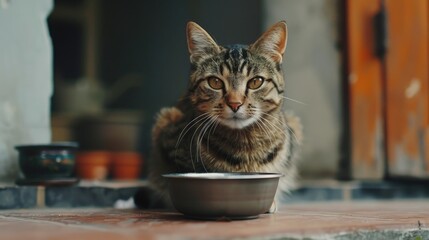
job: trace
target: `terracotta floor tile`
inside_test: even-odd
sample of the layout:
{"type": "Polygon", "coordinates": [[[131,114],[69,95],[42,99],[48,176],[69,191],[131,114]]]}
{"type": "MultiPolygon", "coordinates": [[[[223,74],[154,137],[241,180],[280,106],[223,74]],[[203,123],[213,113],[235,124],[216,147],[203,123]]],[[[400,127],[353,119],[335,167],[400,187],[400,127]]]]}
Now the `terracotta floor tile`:
{"type": "Polygon", "coordinates": [[[279,237],[292,236],[297,237],[322,235],[361,231],[398,230],[413,230],[422,229],[428,229],[429,221],[429,201],[409,201],[405,202],[372,202],[291,204],[283,207],[278,213],[269,215],[261,215],[258,219],[235,221],[203,221],[188,219],[178,213],[161,211],[98,209],[41,209],[0,211],[0,239],[60,239],[64,240],[73,239],[101,239],[105,240],[116,239],[220,239],[257,237],[279,237]]]}

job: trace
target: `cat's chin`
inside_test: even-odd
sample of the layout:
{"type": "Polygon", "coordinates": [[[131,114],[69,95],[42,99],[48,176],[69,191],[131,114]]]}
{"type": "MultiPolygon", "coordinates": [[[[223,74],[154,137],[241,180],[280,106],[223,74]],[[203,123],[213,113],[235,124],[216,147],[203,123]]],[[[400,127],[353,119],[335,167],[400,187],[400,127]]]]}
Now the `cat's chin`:
{"type": "Polygon", "coordinates": [[[233,118],[229,118],[231,119],[222,119],[220,123],[230,128],[235,129],[242,129],[254,123],[254,119],[253,118],[241,119],[233,118]]]}

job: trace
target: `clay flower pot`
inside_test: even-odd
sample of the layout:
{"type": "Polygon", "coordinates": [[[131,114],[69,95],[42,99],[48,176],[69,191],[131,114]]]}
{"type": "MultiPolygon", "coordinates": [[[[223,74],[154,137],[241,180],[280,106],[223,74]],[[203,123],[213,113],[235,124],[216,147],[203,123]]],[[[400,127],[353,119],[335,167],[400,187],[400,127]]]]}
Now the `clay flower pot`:
{"type": "Polygon", "coordinates": [[[143,161],[141,154],[134,152],[116,152],[112,154],[112,164],[111,168],[112,174],[114,179],[123,180],[128,180],[137,179],[140,177],[141,169],[143,161]]]}
{"type": "Polygon", "coordinates": [[[111,154],[106,151],[86,151],[84,152],[78,152],[76,156],[76,171],[77,175],[83,179],[94,180],[103,180],[107,178],[109,171],[111,160],[111,154]]]}

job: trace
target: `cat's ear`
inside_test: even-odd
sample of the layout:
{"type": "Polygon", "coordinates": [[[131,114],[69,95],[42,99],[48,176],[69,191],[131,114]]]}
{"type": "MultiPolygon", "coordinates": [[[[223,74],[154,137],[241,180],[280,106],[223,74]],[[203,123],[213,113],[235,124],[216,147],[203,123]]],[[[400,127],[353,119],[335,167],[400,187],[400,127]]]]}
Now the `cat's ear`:
{"type": "Polygon", "coordinates": [[[285,21],[281,21],[270,27],[255,43],[250,46],[250,49],[260,54],[268,56],[278,63],[282,63],[282,57],[285,51],[287,43],[287,26],[285,21]]]}
{"type": "Polygon", "coordinates": [[[220,48],[209,34],[201,27],[197,24],[193,22],[188,22],[187,27],[187,38],[188,50],[190,54],[190,58],[191,62],[198,62],[198,60],[210,54],[220,53],[220,48]]]}

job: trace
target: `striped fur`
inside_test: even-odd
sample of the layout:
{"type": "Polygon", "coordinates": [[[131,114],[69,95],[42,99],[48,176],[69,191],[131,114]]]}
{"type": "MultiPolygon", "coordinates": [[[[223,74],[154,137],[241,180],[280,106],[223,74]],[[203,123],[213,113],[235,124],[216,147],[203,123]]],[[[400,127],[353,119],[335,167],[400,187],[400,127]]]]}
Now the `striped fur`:
{"type": "Polygon", "coordinates": [[[301,126],[298,118],[282,111],[285,87],[281,64],[287,41],[287,31],[285,22],[280,22],[274,25],[253,44],[249,46],[240,45],[220,46],[198,25],[190,22],[187,29],[188,47],[190,53],[191,71],[188,91],[175,107],[162,109],[157,117],[152,134],[153,147],[150,174],[150,183],[165,196],[166,184],[161,175],[165,173],[180,172],[277,172],[285,174],[280,183],[280,190],[287,191],[292,187],[296,173],[295,157],[302,138],[301,126]]]}

